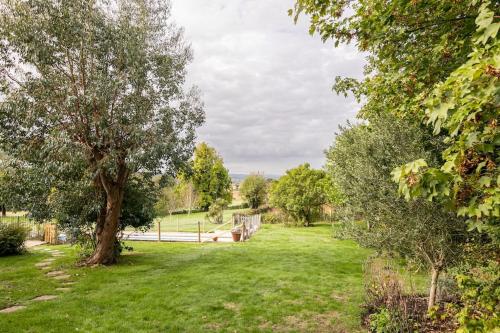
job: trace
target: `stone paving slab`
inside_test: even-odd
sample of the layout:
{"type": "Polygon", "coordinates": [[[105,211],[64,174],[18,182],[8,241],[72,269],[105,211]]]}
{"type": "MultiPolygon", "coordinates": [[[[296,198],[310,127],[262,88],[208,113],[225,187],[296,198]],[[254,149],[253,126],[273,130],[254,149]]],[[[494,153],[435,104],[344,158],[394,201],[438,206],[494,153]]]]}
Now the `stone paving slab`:
{"type": "Polygon", "coordinates": [[[53,271],[46,273],[46,275],[52,277],[61,275],[65,275],[67,273],[64,271],[53,271]]]}
{"type": "Polygon", "coordinates": [[[67,287],[60,287],[55,289],[58,291],[68,292],[72,290],[71,288],[67,287]]]}
{"type": "Polygon", "coordinates": [[[41,268],[42,267],[46,267],[50,265],[52,263],[48,262],[41,262],[36,264],[35,263],[35,267],[41,268]]]}
{"type": "Polygon", "coordinates": [[[71,275],[59,275],[52,277],[57,280],[62,280],[67,279],[71,277],[71,275]]]}
{"type": "Polygon", "coordinates": [[[15,306],[14,306],[2,309],[1,311],[0,309],[0,313],[11,313],[26,308],[26,306],[22,306],[19,305],[15,306]]]}
{"type": "Polygon", "coordinates": [[[44,295],[37,297],[31,300],[34,301],[44,301],[56,299],[59,296],[53,295],[44,295]]]}

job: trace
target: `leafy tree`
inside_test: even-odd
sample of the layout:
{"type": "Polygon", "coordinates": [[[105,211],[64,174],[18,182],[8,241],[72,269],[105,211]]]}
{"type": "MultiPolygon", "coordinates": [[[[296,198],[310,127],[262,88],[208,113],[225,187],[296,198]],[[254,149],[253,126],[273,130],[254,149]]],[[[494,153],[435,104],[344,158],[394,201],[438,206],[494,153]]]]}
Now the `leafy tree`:
{"type": "Polygon", "coordinates": [[[306,163],[295,168],[287,171],[285,175],[272,185],[270,195],[270,201],[272,205],[281,209],[288,214],[298,223],[308,226],[313,222],[313,217],[321,206],[326,203],[328,198],[327,193],[329,185],[329,180],[324,171],[311,169],[309,164],[306,163]]]}
{"type": "Polygon", "coordinates": [[[185,176],[181,175],[178,182],[176,191],[177,190],[180,196],[183,203],[183,208],[187,210],[189,215],[194,208],[198,199],[198,195],[196,191],[193,183],[190,179],[185,176]]]}
{"type": "Polygon", "coordinates": [[[198,193],[198,205],[201,209],[206,210],[218,199],[223,199],[229,204],[232,200],[231,181],[228,170],[224,167],[222,158],[217,154],[216,150],[205,143],[201,143],[196,147],[194,156],[192,180],[197,193],[198,193]]]}
{"type": "Polygon", "coordinates": [[[251,208],[255,209],[265,202],[267,195],[267,184],[266,179],[262,176],[257,174],[253,174],[246,177],[241,184],[239,188],[241,194],[243,198],[247,201],[251,208]]]}
{"type": "Polygon", "coordinates": [[[184,208],[184,203],[183,198],[181,194],[178,190],[177,185],[167,186],[161,189],[161,192],[155,207],[156,212],[160,215],[171,214],[176,211],[184,208]]]}
{"type": "Polygon", "coordinates": [[[203,111],[196,90],[184,91],[186,65],[191,58],[191,52],[183,43],[181,31],[169,22],[170,6],[163,1],[80,1],[36,0],[28,2],[14,0],[1,3],[0,24],[0,91],[2,95],[0,107],[0,145],[13,158],[29,163],[32,154],[45,161],[37,177],[47,177],[46,182],[51,181],[52,176],[63,172],[77,159],[83,163],[85,180],[103,195],[102,210],[96,219],[95,237],[97,241],[95,252],[87,260],[88,264],[110,264],[116,261],[116,240],[127,184],[131,176],[140,170],[144,178],[161,170],[172,174],[191,157],[196,127],[203,122],[203,111]]]}
{"type": "MultiPolygon", "coordinates": [[[[441,272],[455,263],[460,259],[465,238],[466,228],[462,220],[458,218],[442,203],[437,202],[433,203],[422,199],[409,202],[397,196],[397,186],[392,181],[391,170],[403,161],[419,156],[425,156],[436,164],[439,160],[439,150],[430,150],[427,133],[408,121],[398,120],[388,115],[373,120],[368,124],[353,126],[343,129],[327,153],[327,166],[329,174],[334,178],[345,200],[340,207],[340,215],[344,222],[344,235],[355,239],[361,244],[378,250],[398,253],[412,262],[430,268],[432,273],[429,295],[429,309],[434,305],[438,278],[441,272]]],[[[439,144],[439,140],[435,140],[434,144],[439,144]]]]}
{"type": "Polygon", "coordinates": [[[217,224],[222,224],[223,222],[223,214],[224,210],[227,206],[227,202],[223,199],[218,198],[215,202],[211,204],[205,218],[212,223],[217,224]]]}

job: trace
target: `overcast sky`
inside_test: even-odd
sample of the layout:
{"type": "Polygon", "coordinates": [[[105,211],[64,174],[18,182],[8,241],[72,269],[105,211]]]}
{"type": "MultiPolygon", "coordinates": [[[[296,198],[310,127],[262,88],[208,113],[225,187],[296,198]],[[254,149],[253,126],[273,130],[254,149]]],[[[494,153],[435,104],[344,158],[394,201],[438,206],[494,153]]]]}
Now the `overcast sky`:
{"type": "Polygon", "coordinates": [[[194,61],[189,67],[188,81],[201,89],[206,111],[206,123],[198,132],[198,140],[207,142],[221,154],[231,173],[263,172],[269,174],[282,174],[285,170],[307,162],[318,168],[324,164],[324,151],[332,142],[339,124],[353,118],[358,108],[353,98],[345,98],[332,92],[331,87],[336,75],[361,77],[364,60],[353,46],[334,48],[332,43],[323,44],[318,36],[312,37],[308,34],[308,26],[305,17],[295,26],[286,11],[293,6],[293,0],[173,0],[172,18],[185,29],[185,38],[191,45],[194,52],[194,61]]]}

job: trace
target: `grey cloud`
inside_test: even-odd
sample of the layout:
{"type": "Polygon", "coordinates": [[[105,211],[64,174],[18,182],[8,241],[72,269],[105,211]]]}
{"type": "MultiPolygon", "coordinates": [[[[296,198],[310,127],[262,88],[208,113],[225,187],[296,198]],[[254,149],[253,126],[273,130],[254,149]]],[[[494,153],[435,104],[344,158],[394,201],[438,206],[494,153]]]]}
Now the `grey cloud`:
{"type": "Polygon", "coordinates": [[[286,2],[279,0],[173,0],[173,19],[185,29],[185,37],[194,50],[194,61],[189,67],[188,84],[196,84],[201,88],[206,108],[206,123],[199,131],[199,140],[207,141],[220,152],[231,172],[240,173],[259,171],[275,174],[307,161],[319,168],[324,162],[323,151],[332,143],[337,126],[354,117],[358,106],[353,99],[346,99],[331,92],[333,78],[337,75],[361,77],[364,57],[351,47],[334,48],[331,43],[324,44],[316,37],[309,36],[305,18],[294,26],[292,19],[287,16],[287,9],[292,7],[293,1],[286,2]]]}

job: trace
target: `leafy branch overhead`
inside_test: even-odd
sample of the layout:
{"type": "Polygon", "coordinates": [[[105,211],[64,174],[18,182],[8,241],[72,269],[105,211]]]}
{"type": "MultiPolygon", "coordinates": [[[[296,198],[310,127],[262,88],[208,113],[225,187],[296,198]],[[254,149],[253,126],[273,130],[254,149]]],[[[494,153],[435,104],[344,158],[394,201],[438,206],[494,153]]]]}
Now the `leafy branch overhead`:
{"type": "Polygon", "coordinates": [[[497,36],[500,28],[500,22],[495,18],[489,2],[484,2],[481,6],[476,22],[477,28],[474,40],[474,46],[468,60],[461,66],[454,70],[444,82],[438,84],[425,101],[427,124],[433,126],[435,135],[444,134],[447,147],[442,153],[443,163],[440,168],[429,168],[423,160],[412,162],[395,170],[394,178],[399,184],[399,191],[407,197],[423,196],[431,200],[435,198],[444,197],[452,200],[457,209],[459,215],[469,217],[472,227],[491,230],[492,235],[500,236],[497,222],[500,217],[500,158],[498,154],[500,147],[500,133],[498,125],[500,111],[500,40],[497,36]]]}

